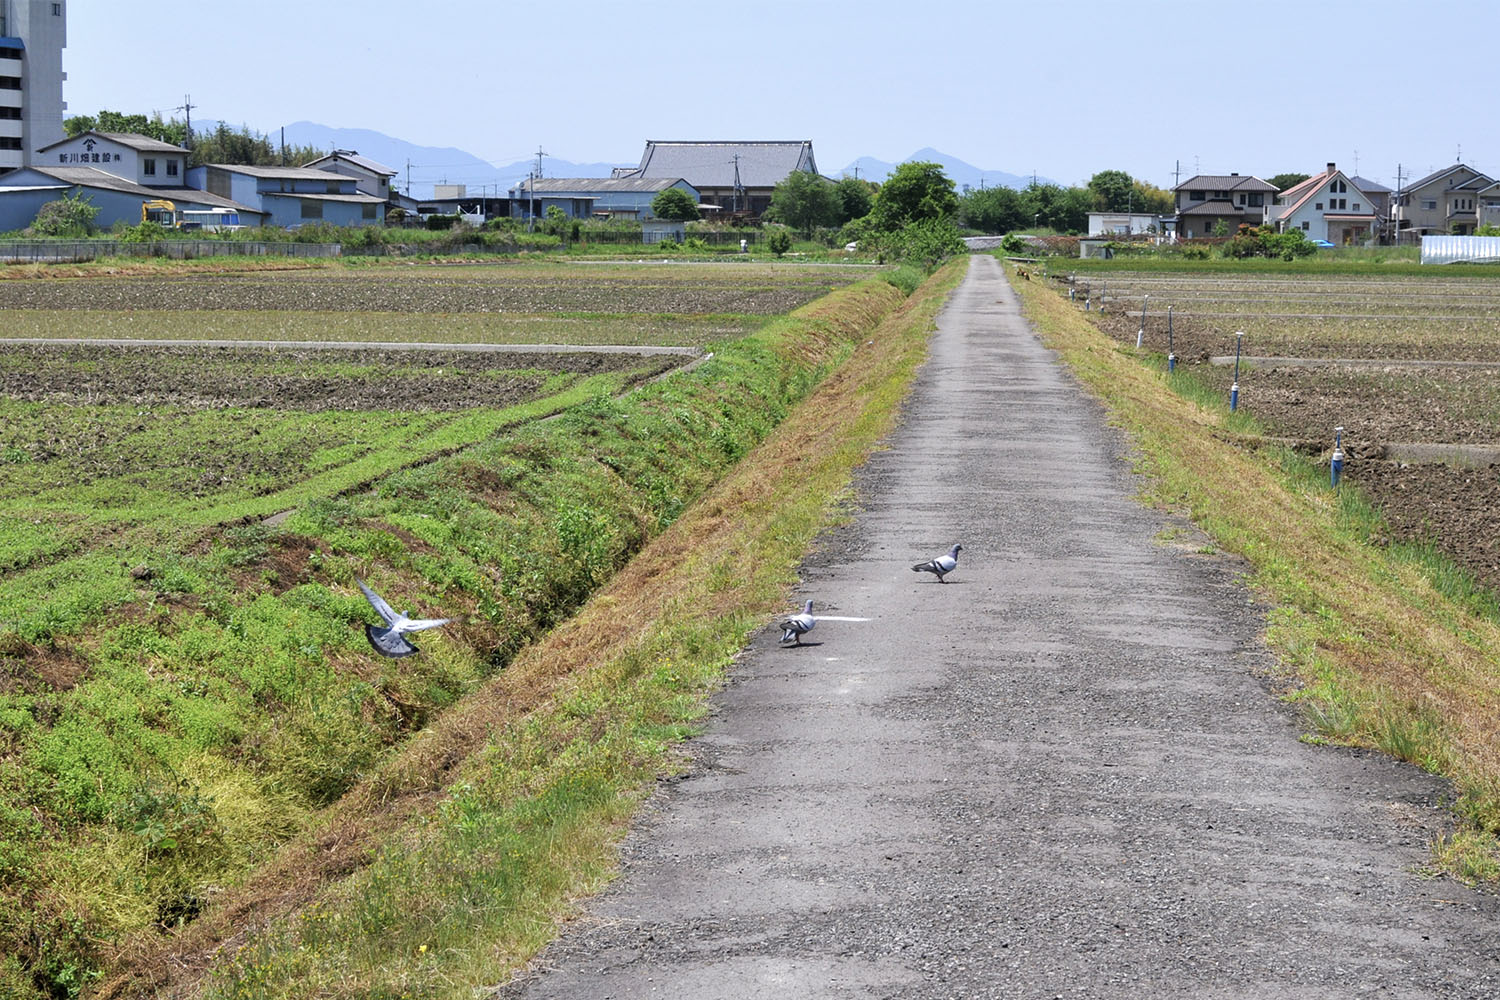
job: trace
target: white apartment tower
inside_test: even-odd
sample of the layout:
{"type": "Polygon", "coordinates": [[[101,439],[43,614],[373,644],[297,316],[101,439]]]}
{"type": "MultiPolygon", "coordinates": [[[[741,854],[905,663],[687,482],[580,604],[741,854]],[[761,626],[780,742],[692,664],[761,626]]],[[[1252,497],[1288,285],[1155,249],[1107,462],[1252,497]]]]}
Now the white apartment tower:
{"type": "Polygon", "coordinates": [[[66,44],[66,0],[0,0],[0,172],[36,163],[36,150],[63,139],[63,86],[62,51],[66,44]]]}

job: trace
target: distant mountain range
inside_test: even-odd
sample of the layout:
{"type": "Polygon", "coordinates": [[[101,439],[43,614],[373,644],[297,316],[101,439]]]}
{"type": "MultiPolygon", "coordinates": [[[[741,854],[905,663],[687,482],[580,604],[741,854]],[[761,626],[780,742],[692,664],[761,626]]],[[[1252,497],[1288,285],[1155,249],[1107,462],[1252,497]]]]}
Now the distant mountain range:
{"type": "MultiPolygon", "coordinates": [[[[913,153],[901,162],[936,162],[943,166],[945,174],[952,180],[960,193],[967,187],[975,188],[1001,186],[1023,189],[1033,181],[1032,175],[1021,176],[1003,171],[981,169],[949,154],[927,147],[913,153]]],[[[882,161],[866,156],[857,159],[843,169],[839,175],[857,176],[863,179],[882,181],[891,174],[899,164],[882,161]]],[[[1036,176],[1038,183],[1054,183],[1045,177],[1036,176]]]]}
{"type": "MultiPolygon", "coordinates": [[[[458,148],[422,146],[369,129],[336,128],[302,120],[285,127],[287,145],[350,150],[397,170],[396,187],[422,199],[431,197],[436,183],[465,184],[470,195],[487,191],[501,195],[524,180],[537,164],[533,158],[499,166],[458,148]]],[[[1020,189],[1030,184],[1033,178],[998,170],[978,168],[958,158],[929,147],[918,150],[901,162],[926,161],[939,163],[961,193],[966,187],[1005,186],[1020,189]]],[[[546,177],[609,177],[616,166],[635,166],[639,161],[579,163],[548,156],[543,158],[542,169],[546,177]]],[[[863,155],[830,177],[847,175],[883,182],[898,164],[863,155]]],[[[269,137],[274,145],[281,142],[280,130],[269,137]]],[[[217,123],[208,121],[197,128],[213,128],[217,123]]],[[[1048,178],[1037,176],[1038,182],[1051,183],[1048,178]]]]}

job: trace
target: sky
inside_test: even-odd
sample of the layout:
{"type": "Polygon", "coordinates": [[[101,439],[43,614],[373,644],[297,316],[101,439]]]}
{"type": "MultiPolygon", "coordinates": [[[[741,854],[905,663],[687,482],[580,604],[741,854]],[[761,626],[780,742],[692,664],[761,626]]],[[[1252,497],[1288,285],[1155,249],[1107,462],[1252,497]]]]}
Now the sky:
{"type": "Polygon", "coordinates": [[[637,163],[645,140],[812,140],[819,168],[831,176],[862,155],[895,163],[928,146],[982,168],[1082,185],[1099,170],[1116,169],[1167,189],[1195,174],[1319,173],[1328,163],[1388,185],[1461,161],[1493,175],[1500,171],[1500,129],[1494,128],[1494,78],[1488,47],[1500,31],[1500,5],[1490,0],[1455,0],[1430,7],[1411,0],[935,0],[741,0],[576,0],[556,6],[500,0],[358,0],[68,0],[65,98],[70,116],[108,110],[174,116],[190,94],[194,120],[216,119],[269,135],[295,121],[374,130],[421,145],[459,148],[500,166],[545,152],[573,162],[637,163]]]}

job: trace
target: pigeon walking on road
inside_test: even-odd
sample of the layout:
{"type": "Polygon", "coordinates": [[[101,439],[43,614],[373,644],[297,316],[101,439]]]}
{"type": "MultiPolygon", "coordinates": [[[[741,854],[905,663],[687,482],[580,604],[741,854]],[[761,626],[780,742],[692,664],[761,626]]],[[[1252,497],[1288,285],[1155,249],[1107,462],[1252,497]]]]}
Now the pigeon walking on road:
{"type": "Polygon", "coordinates": [[[406,639],[407,633],[431,629],[448,623],[452,619],[413,619],[407,614],[398,614],[380,596],[376,594],[361,579],[355,579],[370,604],[385,622],[387,627],[379,628],[366,624],[366,636],[376,651],[388,657],[398,658],[416,654],[420,650],[406,639]]]}
{"type": "Polygon", "coordinates": [[[801,636],[814,629],[816,625],[816,619],[812,614],[813,600],[807,600],[803,612],[783,620],[779,624],[783,631],[780,642],[784,645],[790,642],[800,644],[801,636]]]}
{"type": "Polygon", "coordinates": [[[920,572],[930,572],[937,576],[939,583],[945,583],[944,576],[956,569],[958,552],[964,548],[961,544],[954,544],[947,554],[913,566],[913,571],[920,572]]]}

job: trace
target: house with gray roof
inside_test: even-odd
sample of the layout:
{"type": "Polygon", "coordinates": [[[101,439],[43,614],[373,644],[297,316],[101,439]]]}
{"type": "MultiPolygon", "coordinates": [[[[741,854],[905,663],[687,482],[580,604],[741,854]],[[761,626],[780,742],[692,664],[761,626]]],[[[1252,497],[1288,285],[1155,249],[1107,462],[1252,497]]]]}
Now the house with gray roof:
{"type": "Polygon", "coordinates": [[[399,172],[370,158],[362,156],[355,150],[336,149],[332,152],[303,165],[308,168],[324,170],[355,178],[357,191],[386,200],[391,198],[391,180],[399,172]]]}
{"type": "Polygon", "coordinates": [[[186,148],[138,134],[103,132],[92,130],[40,147],[33,165],[41,167],[93,167],[145,186],[181,188],[186,185],[187,166],[190,153],[186,148]]]}
{"type": "Polygon", "coordinates": [[[794,171],[817,172],[811,140],[731,142],[713,141],[670,141],[648,140],[639,167],[616,169],[615,177],[681,178],[699,192],[700,201],[705,209],[731,215],[758,217],[768,208],[774,187],[794,171]]]}
{"type": "Polygon", "coordinates": [[[1495,183],[1494,179],[1471,167],[1458,163],[1430,174],[1402,188],[1397,199],[1397,217],[1398,237],[1402,242],[1417,241],[1424,235],[1472,235],[1479,224],[1479,210],[1482,192],[1495,183]]]}
{"type": "Polygon", "coordinates": [[[181,186],[146,186],[91,165],[85,166],[52,166],[23,168],[8,174],[0,182],[0,231],[20,230],[31,224],[43,204],[65,197],[83,197],[100,210],[95,219],[96,226],[107,229],[119,221],[132,226],[141,222],[143,205],[148,201],[169,200],[181,211],[208,212],[237,215],[239,225],[260,225],[264,216],[257,210],[228,198],[181,186]]]}
{"type": "Polygon", "coordinates": [[[302,167],[282,167],[212,164],[190,168],[189,185],[248,206],[265,215],[267,224],[286,227],[322,221],[341,226],[379,225],[383,223],[386,199],[357,191],[355,178],[325,170],[302,167]]]}
{"type": "Polygon", "coordinates": [[[1232,236],[1240,225],[1261,226],[1266,222],[1269,209],[1277,192],[1275,186],[1255,176],[1233,173],[1229,175],[1198,175],[1174,187],[1178,217],[1176,229],[1180,238],[1199,238],[1213,235],[1220,228],[1232,236]]]}
{"type": "Polygon", "coordinates": [[[539,218],[545,216],[547,207],[555,205],[570,217],[598,216],[634,220],[646,220],[654,218],[650,203],[663,191],[672,188],[683,190],[697,203],[699,196],[698,190],[681,177],[633,177],[603,178],[540,178],[523,180],[508,191],[512,218],[529,218],[533,209],[539,218]]]}

